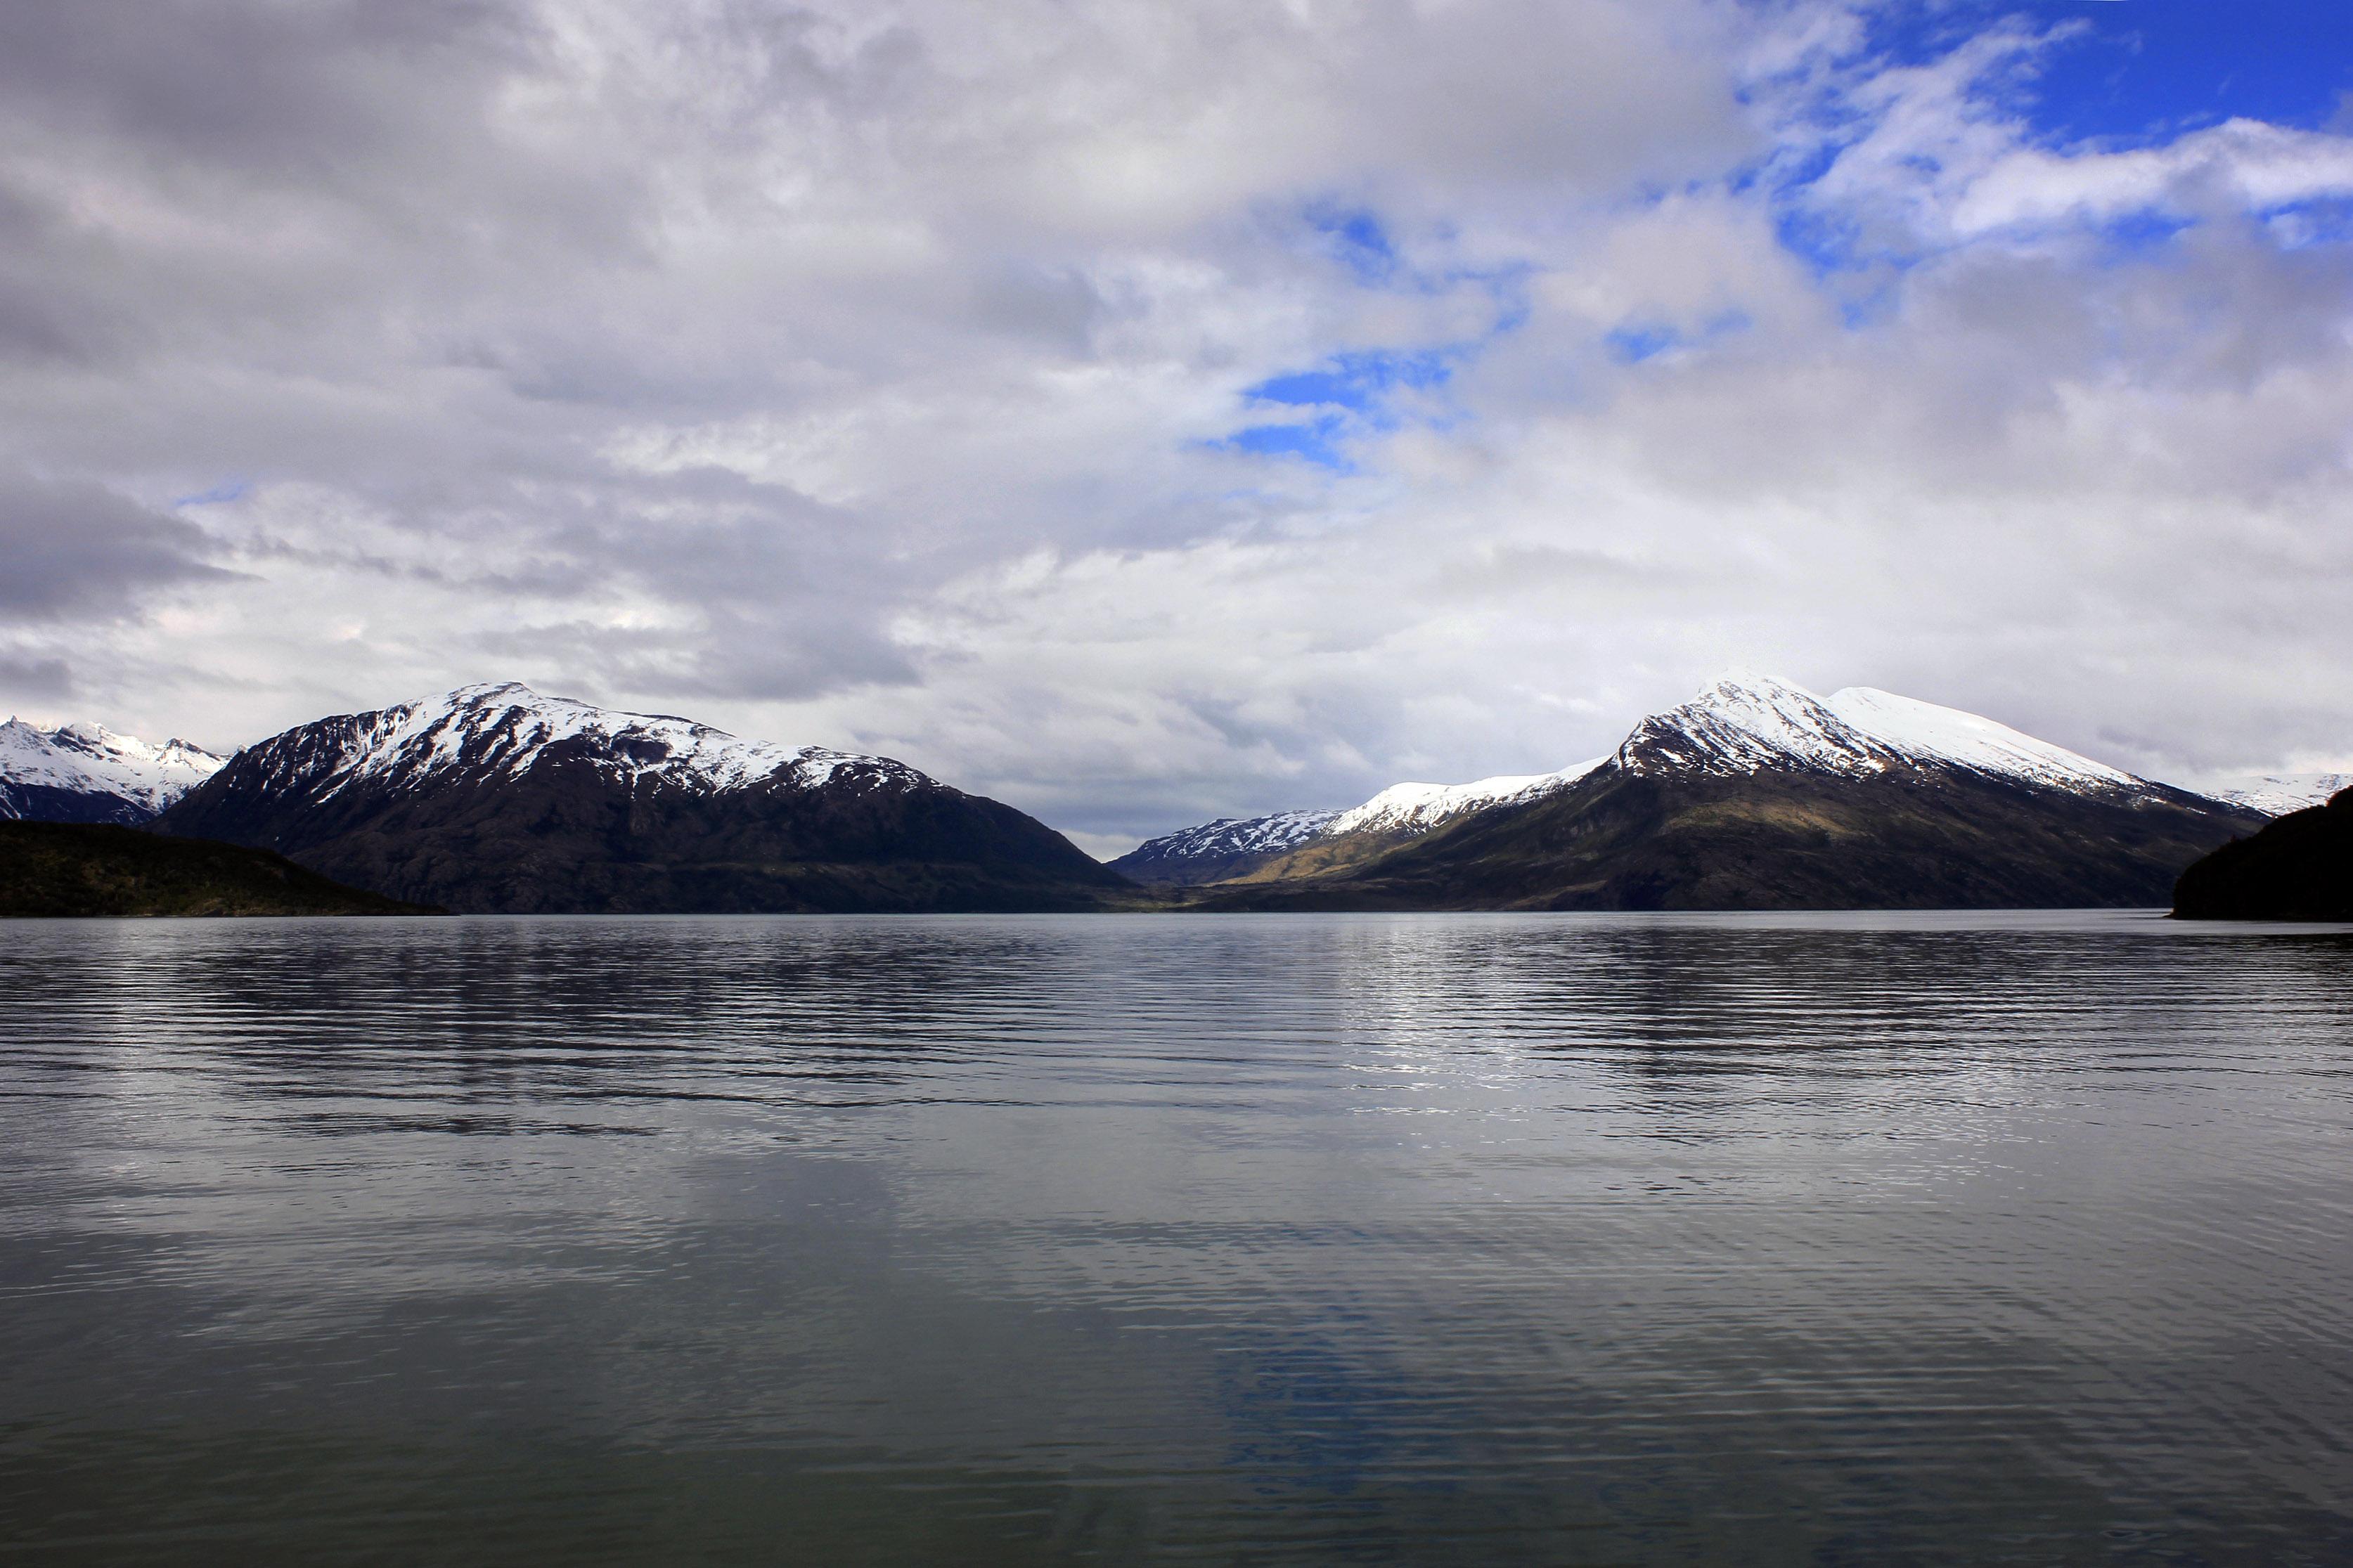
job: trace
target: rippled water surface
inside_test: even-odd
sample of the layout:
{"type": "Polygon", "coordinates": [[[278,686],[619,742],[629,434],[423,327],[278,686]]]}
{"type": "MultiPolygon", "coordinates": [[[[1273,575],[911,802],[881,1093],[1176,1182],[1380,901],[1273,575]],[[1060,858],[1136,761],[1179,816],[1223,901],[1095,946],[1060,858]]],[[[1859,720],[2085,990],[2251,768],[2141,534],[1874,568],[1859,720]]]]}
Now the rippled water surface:
{"type": "Polygon", "coordinates": [[[2096,917],[1214,917],[8,923],[0,939],[0,1561],[2316,1563],[2353,1562],[2353,934],[2096,917]]]}

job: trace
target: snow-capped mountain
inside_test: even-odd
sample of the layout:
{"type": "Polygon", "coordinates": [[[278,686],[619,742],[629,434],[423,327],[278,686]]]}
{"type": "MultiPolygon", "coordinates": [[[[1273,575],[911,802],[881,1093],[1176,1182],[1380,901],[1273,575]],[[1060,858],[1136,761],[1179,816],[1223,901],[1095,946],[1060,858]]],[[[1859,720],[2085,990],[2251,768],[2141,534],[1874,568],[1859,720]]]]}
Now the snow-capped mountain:
{"type": "Polygon", "coordinates": [[[0,818],[135,825],[146,822],[222,766],[227,760],[177,738],[157,744],[93,725],[75,723],[47,731],[13,717],[0,726],[0,818]]]}
{"type": "Polygon", "coordinates": [[[2266,775],[2243,782],[2240,786],[2217,792],[2217,797],[2275,817],[2323,805],[2337,794],[2353,786],[2353,773],[2315,773],[2299,774],[2266,775]]]}
{"type": "Polygon", "coordinates": [[[1388,838],[1416,837],[1461,816],[1501,805],[1526,803],[1568,786],[1609,761],[1600,757],[1547,774],[1496,776],[1458,785],[1409,782],[1389,786],[1358,805],[1345,810],[1291,811],[1251,819],[1225,818],[1150,840],[1110,865],[1133,879],[1161,885],[1191,885],[1243,874],[1304,846],[1361,835],[1388,838]]]}
{"type": "Polygon", "coordinates": [[[476,912],[1082,908],[1121,882],[1046,826],[999,803],[964,794],[892,759],[747,740],[681,718],[616,711],[501,682],[299,726],[248,748],[157,820],[162,831],[274,849],[327,876],[386,896],[476,912]]]}
{"type": "Polygon", "coordinates": [[[1457,785],[1406,783],[1390,786],[1360,805],[1335,816],[1326,831],[1333,836],[1361,832],[1419,834],[1468,813],[1533,800],[1567,787],[1605,764],[1609,758],[1596,758],[1551,773],[1532,775],[1501,775],[1457,785]]]}
{"type": "Polygon", "coordinates": [[[457,783],[517,779],[546,763],[575,763],[614,784],[636,789],[654,784],[704,795],[772,783],[813,789],[843,778],[861,789],[909,789],[933,781],[899,762],[808,746],[797,748],[744,739],[681,718],[626,712],[539,694],[517,682],[477,684],[387,709],[302,726],[250,749],[264,783],[276,787],[301,787],[322,803],[352,789],[376,786],[401,792],[423,791],[457,783]]]}
{"type": "Polygon", "coordinates": [[[1279,813],[1250,819],[1222,818],[1149,841],[1110,863],[1113,869],[1139,882],[1176,886],[1218,880],[1238,874],[1324,836],[1342,813],[1333,810],[1307,810],[1279,813]]]}
{"type": "Polygon", "coordinates": [[[1619,766],[1634,773],[1686,772],[1728,775],[1768,770],[1830,773],[1862,777],[1903,768],[1955,769],[2031,785],[2089,793],[2127,793],[2168,789],[1982,717],[1869,688],[1845,688],[1825,698],[1772,677],[1741,673],[1722,678],[1684,704],[1642,720],[1614,756],[1619,766]]]}
{"type": "Polygon", "coordinates": [[[1158,841],[1169,845],[1173,852],[1193,857],[1245,855],[1280,851],[1324,835],[1342,814],[1335,810],[1284,812],[1252,819],[1221,818],[1158,841]]]}
{"type": "Polygon", "coordinates": [[[1151,842],[1113,865],[1140,880],[1178,884],[1221,880],[1240,876],[1323,876],[1379,858],[1445,826],[1529,809],[1544,802],[1603,788],[1612,780],[1898,779],[1924,785],[1989,784],[2029,794],[2053,794],[2117,805],[2158,805],[2192,813],[2232,806],[2142,778],[1975,714],[1859,686],[1824,696],[1767,675],[1736,672],[1714,681],[1685,703],[1642,719],[1611,754],[1546,774],[1502,776],[1458,785],[1404,784],[1389,787],[1359,806],[1335,814],[1299,814],[1183,831],[1151,842]],[[1324,816],[1323,826],[1286,833],[1253,851],[1240,849],[1260,823],[1305,824],[1324,816]]]}

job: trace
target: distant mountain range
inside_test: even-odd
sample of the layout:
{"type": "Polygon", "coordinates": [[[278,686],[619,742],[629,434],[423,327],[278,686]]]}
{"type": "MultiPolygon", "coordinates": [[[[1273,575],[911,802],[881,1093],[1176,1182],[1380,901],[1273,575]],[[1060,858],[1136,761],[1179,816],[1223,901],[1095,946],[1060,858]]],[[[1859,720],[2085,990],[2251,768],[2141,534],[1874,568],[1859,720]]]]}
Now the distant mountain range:
{"type": "Polygon", "coordinates": [[[2276,817],[2326,804],[2338,793],[2353,786],[2353,773],[2314,773],[2298,774],[2265,775],[2241,787],[2218,791],[2216,797],[2276,817]]]}
{"type": "Polygon", "coordinates": [[[610,710],[506,684],[469,686],[438,698],[302,724],[248,748],[156,819],[159,831],[273,849],[334,879],[396,898],[466,912],[1001,910],[1091,908],[1128,885],[1049,828],[1006,805],[962,793],[891,759],[751,742],[682,719],[610,710]]]}
{"type": "Polygon", "coordinates": [[[1547,774],[1502,777],[1464,785],[1399,784],[1352,810],[1212,824],[1150,842],[1111,864],[1126,876],[1173,887],[1207,908],[1546,908],[2008,907],[2163,904],[2188,862],[2266,820],[2263,811],[2139,778],[1978,716],[1861,687],[1822,697],[1767,675],[1731,675],[1681,706],[1642,720],[1613,753],[1547,774]]]}
{"type": "Polygon", "coordinates": [[[1682,705],[1641,720],[1612,753],[1550,772],[1453,784],[1398,784],[1355,807],[1219,820],[1152,840],[1103,868],[1037,820],[885,758],[748,741],[681,718],[620,712],[497,683],[297,726],[224,759],[178,740],[158,746],[89,726],[0,725],[0,817],[128,825],[274,851],[329,878],[388,898],[474,912],[1079,910],[1131,905],[1219,909],[1577,909],[2162,905],[2182,868],[2210,850],[2353,781],[2323,774],[2266,778],[2215,796],[2151,782],[1974,715],[1861,687],[1820,696],[1766,675],[1731,675],[1682,705]]]}
{"type": "Polygon", "coordinates": [[[70,724],[47,731],[14,717],[0,725],[0,819],[128,825],[142,824],[222,766],[227,760],[176,738],[158,745],[92,725],[70,724]]]}

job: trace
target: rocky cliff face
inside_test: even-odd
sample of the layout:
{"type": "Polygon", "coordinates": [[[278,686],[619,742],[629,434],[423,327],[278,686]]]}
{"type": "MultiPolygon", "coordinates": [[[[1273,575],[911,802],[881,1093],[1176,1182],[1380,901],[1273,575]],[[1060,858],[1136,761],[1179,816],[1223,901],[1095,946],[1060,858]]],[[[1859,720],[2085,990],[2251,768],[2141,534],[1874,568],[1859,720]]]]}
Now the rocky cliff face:
{"type": "Polygon", "coordinates": [[[476,912],[575,912],[1046,910],[1086,907],[1128,885],[1041,824],[1002,804],[962,793],[891,759],[751,742],[681,719],[612,711],[505,685],[467,687],[443,697],[303,724],[247,749],[157,821],[160,831],[271,848],[337,879],[394,897],[476,912]]]}

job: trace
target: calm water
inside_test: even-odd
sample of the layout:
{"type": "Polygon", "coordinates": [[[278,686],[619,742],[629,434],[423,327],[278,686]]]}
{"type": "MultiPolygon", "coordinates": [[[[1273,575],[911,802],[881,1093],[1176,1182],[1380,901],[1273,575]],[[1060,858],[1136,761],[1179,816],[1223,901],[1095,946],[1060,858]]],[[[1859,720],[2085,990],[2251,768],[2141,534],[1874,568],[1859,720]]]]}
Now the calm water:
{"type": "Polygon", "coordinates": [[[1206,917],[32,923],[0,931],[0,1561],[2329,1563],[2353,1562],[2353,933],[2189,927],[2101,917],[1206,917]]]}

